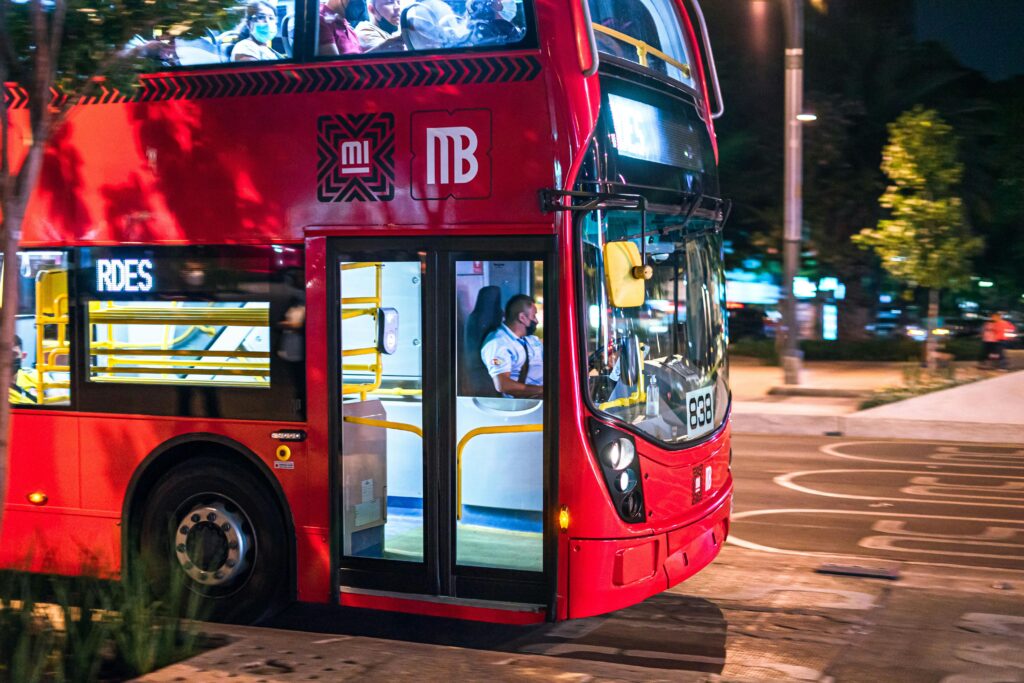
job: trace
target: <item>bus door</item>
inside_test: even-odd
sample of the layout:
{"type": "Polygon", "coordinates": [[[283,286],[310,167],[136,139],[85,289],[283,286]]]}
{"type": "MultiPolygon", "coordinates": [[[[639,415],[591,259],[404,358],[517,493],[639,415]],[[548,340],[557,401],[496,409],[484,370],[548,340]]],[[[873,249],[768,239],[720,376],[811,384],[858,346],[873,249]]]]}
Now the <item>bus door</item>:
{"type": "Polygon", "coordinates": [[[554,316],[548,271],[550,241],[517,238],[511,248],[505,240],[372,240],[339,238],[332,243],[332,312],[334,432],[337,446],[334,464],[334,541],[343,603],[345,594],[427,596],[432,600],[492,600],[547,607],[553,594],[554,515],[550,514],[554,478],[550,444],[553,383],[544,381],[554,363],[554,316]],[[504,320],[511,301],[513,321],[504,320]]]}

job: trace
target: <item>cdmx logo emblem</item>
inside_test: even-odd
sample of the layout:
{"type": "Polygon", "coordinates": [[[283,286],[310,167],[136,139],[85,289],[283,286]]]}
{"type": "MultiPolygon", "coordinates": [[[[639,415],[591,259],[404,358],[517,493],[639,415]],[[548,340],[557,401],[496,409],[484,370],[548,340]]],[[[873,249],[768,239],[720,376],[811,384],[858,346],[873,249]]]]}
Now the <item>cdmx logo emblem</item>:
{"type": "Polygon", "coordinates": [[[317,194],[319,202],[376,201],[392,201],[395,191],[394,152],[395,148],[394,115],[390,113],[349,115],[328,115],[319,117],[317,122],[318,140],[317,194]]]}

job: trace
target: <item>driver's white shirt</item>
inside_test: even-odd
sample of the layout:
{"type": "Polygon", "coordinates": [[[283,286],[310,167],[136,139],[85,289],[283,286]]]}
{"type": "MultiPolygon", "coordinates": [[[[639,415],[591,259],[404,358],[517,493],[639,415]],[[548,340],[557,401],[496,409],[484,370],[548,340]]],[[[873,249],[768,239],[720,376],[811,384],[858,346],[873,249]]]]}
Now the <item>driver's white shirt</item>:
{"type": "Polygon", "coordinates": [[[543,385],[543,342],[538,337],[531,335],[521,338],[517,337],[507,325],[503,324],[488,336],[481,349],[481,358],[492,379],[503,373],[509,373],[512,380],[517,381],[529,353],[529,369],[524,383],[530,385],[543,385]],[[526,340],[526,349],[521,341],[526,340]]]}

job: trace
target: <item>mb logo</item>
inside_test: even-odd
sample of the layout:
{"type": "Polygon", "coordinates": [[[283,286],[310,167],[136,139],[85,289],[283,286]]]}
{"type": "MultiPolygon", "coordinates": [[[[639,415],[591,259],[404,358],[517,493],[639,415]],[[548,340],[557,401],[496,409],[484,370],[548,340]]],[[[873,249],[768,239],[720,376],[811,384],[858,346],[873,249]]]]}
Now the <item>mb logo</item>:
{"type": "Polygon", "coordinates": [[[491,114],[489,110],[476,109],[472,110],[421,112],[412,115],[412,196],[416,199],[443,199],[451,197],[456,199],[487,198],[491,192],[491,114]]]}

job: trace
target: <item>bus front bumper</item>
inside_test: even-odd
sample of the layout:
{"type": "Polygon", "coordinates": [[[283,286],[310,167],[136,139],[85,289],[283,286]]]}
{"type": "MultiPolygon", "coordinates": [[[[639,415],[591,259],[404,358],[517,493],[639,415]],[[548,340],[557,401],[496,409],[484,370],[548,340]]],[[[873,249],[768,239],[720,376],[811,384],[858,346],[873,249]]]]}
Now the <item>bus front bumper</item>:
{"type": "Polygon", "coordinates": [[[569,589],[568,618],[581,618],[609,612],[636,604],[681,582],[707,566],[718,554],[728,535],[732,490],[707,515],[694,523],[649,536],[624,539],[571,539],[569,545],[569,589]]]}

